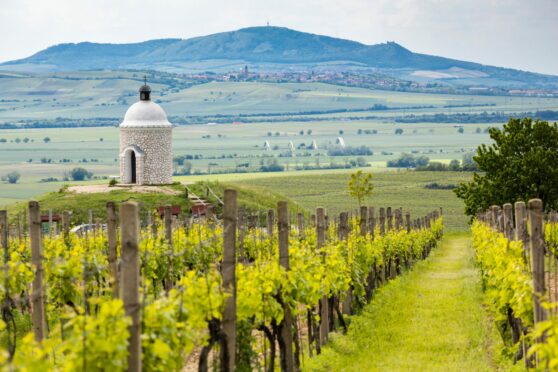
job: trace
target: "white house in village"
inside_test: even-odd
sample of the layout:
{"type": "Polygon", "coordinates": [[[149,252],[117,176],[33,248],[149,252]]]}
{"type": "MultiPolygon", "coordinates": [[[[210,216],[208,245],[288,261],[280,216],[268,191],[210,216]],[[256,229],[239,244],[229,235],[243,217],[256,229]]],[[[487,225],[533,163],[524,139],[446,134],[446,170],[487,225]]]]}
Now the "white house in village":
{"type": "Polygon", "coordinates": [[[132,105],[127,111],[123,121],[120,125],[120,181],[124,184],[152,185],[172,183],[173,160],[172,145],[172,133],[173,125],[168,121],[164,110],[150,99],[151,91],[150,87],[145,84],[139,90],[140,100],[132,105]]]}

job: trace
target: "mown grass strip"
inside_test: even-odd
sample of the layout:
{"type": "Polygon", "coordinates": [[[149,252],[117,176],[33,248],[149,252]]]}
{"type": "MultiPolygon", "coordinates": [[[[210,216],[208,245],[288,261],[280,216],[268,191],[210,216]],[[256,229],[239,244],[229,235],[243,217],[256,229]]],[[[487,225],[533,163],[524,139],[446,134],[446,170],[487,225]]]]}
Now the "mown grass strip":
{"type": "Polygon", "coordinates": [[[482,304],[484,299],[478,273],[473,265],[469,238],[465,234],[453,235],[445,237],[440,247],[434,250],[430,258],[417,264],[411,271],[396,279],[377,292],[373,300],[360,315],[353,317],[347,336],[336,335],[320,356],[306,361],[304,370],[333,371],[407,371],[411,370],[420,371],[450,370],[455,371],[483,371],[509,369],[508,363],[499,361],[500,338],[493,327],[487,313],[482,304]]]}

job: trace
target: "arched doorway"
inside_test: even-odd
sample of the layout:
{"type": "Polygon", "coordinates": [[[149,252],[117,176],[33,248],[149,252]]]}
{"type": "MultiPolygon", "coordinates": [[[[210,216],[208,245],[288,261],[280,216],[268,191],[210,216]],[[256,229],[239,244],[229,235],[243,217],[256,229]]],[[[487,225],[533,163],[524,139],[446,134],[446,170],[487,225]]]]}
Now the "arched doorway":
{"type": "Polygon", "coordinates": [[[136,158],[135,151],[131,150],[133,151],[130,151],[130,160],[131,178],[130,183],[135,184],[137,183],[136,170],[136,158]]]}

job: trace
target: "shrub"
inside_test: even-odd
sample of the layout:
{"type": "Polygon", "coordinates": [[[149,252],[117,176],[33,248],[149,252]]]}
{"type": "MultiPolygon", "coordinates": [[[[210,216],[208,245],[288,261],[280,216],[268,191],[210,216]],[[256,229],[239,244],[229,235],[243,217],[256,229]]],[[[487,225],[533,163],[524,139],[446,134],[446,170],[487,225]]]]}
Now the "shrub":
{"type": "Polygon", "coordinates": [[[90,179],[93,175],[93,173],[88,171],[84,168],[80,167],[75,167],[77,168],[74,168],[70,171],[69,176],[72,180],[77,181],[82,181],[86,179],[90,179]]]}
{"type": "Polygon", "coordinates": [[[21,176],[18,172],[14,171],[9,173],[1,179],[11,184],[16,184],[20,178],[21,176]]]}

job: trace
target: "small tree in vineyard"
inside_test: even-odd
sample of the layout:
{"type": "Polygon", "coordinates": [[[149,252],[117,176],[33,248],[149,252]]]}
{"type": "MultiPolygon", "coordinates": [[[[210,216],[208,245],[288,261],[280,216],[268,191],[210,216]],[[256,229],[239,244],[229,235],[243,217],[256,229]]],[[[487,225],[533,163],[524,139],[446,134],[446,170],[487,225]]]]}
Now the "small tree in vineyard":
{"type": "Polygon", "coordinates": [[[356,199],[359,207],[361,206],[364,200],[372,195],[373,190],[372,177],[371,173],[365,174],[360,170],[350,175],[351,177],[348,183],[348,191],[350,196],[356,199]]]}

